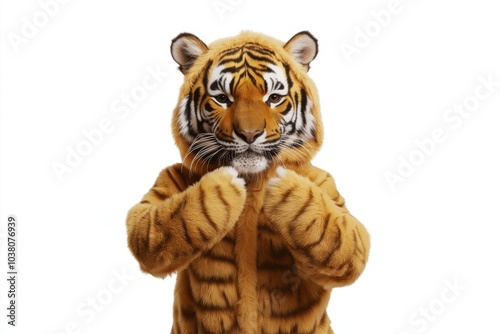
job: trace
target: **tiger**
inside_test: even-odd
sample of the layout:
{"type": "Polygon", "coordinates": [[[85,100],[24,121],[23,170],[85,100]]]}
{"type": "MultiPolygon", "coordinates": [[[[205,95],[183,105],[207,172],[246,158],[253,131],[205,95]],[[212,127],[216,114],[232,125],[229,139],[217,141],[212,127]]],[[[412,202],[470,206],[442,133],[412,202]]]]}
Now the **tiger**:
{"type": "Polygon", "coordinates": [[[171,334],[214,333],[275,334],[281,333],[320,334],[333,332],[327,310],[332,289],[352,284],[363,272],[369,256],[370,238],[366,229],[348,210],[331,174],[313,165],[311,161],[322,145],[324,133],[317,88],[307,72],[318,53],[318,40],[308,31],[299,32],[285,43],[266,35],[250,31],[244,31],[235,36],[216,40],[208,46],[194,34],[182,33],[172,40],[171,53],[184,77],[177,104],[173,111],[171,129],[182,160],[162,170],[151,189],[129,210],[126,220],[128,246],[143,272],[161,278],[176,274],[171,334]]]}

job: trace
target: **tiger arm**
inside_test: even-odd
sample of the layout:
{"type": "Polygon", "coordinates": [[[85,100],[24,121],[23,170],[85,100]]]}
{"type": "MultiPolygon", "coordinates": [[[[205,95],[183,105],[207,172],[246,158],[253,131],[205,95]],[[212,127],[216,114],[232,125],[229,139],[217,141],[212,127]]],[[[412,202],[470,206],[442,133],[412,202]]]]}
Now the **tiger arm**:
{"type": "Polygon", "coordinates": [[[153,188],[145,195],[140,203],[132,207],[128,213],[126,221],[128,238],[128,245],[132,253],[138,261],[142,270],[158,277],[164,277],[169,274],[184,268],[201,254],[211,248],[226,235],[236,222],[243,208],[246,196],[246,192],[243,180],[237,177],[237,172],[230,168],[220,168],[202,177],[198,183],[187,186],[180,170],[180,165],[174,165],[161,172],[153,188]]]}
{"type": "Polygon", "coordinates": [[[326,288],[331,288],[352,284],[364,270],[368,257],[370,245],[369,235],[364,227],[345,207],[344,200],[337,190],[333,178],[327,173],[314,167],[306,177],[289,170],[280,169],[277,173],[277,178],[271,180],[267,190],[266,214],[283,237],[295,260],[301,277],[309,279],[326,288]]]}

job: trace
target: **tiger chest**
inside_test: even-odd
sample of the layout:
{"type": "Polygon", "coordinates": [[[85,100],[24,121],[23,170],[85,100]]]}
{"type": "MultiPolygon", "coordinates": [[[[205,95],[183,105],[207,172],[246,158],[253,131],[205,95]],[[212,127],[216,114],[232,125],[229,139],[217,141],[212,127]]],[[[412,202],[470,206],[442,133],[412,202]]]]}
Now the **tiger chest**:
{"type": "MultiPolygon", "coordinates": [[[[303,321],[308,319],[307,313],[312,304],[322,303],[325,290],[307,280],[307,277],[300,276],[292,255],[286,246],[280,234],[275,230],[262,211],[262,196],[255,194],[248,199],[246,207],[235,227],[218,243],[210,250],[202,254],[185,270],[179,275],[178,280],[188,279],[188,285],[183,285],[187,298],[182,298],[184,313],[196,315],[197,329],[203,327],[207,332],[226,333],[237,332],[250,333],[259,333],[275,321],[278,327],[283,327],[283,318],[303,313],[303,321]]],[[[303,325],[309,330],[318,324],[320,319],[311,319],[303,325]]],[[[290,323],[290,329],[299,324],[290,323]]]]}

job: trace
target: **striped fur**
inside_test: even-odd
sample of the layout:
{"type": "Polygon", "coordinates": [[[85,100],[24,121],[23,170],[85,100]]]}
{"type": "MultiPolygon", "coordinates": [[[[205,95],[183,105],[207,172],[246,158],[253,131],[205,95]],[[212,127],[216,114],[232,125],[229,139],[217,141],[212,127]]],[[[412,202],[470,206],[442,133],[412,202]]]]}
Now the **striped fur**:
{"type": "Polygon", "coordinates": [[[365,267],[369,251],[369,237],[363,225],[349,213],[331,175],[309,163],[322,144],[322,127],[316,90],[306,73],[317,51],[316,41],[308,32],[299,33],[285,44],[263,35],[246,32],[236,37],[215,42],[208,47],[194,35],[182,34],[173,41],[172,53],[186,77],[172,121],[173,133],[184,162],[169,167],[162,171],[150,191],[129,212],[127,218],[128,243],[142,270],[160,278],[177,272],[172,330],[173,334],[220,333],[270,334],[289,333],[313,334],[333,333],[326,310],[332,288],[351,284],[357,279],[365,267]]]}

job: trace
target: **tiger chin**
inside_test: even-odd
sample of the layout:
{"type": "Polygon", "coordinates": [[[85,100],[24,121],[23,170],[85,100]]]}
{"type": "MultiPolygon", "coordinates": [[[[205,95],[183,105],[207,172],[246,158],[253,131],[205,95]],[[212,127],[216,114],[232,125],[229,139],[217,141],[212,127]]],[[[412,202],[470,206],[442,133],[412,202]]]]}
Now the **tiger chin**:
{"type": "Polygon", "coordinates": [[[172,117],[171,129],[182,161],[161,171],[153,186],[129,212],[127,218],[128,246],[143,271],[160,278],[177,273],[174,299],[172,333],[260,333],[333,333],[327,310],[331,289],[352,284],[364,270],[369,255],[370,243],[366,229],[348,210],[331,174],[313,165],[311,161],[322,145],[323,131],[317,89],[307,73],[318,52],[317,39],[307,31],[299,32],[285,43],[265,35],[246,31],[236,36],[219,40],[207,45],[194,35],[184,32],[172,40],[171,54],[185,78],[172,117]]]}

